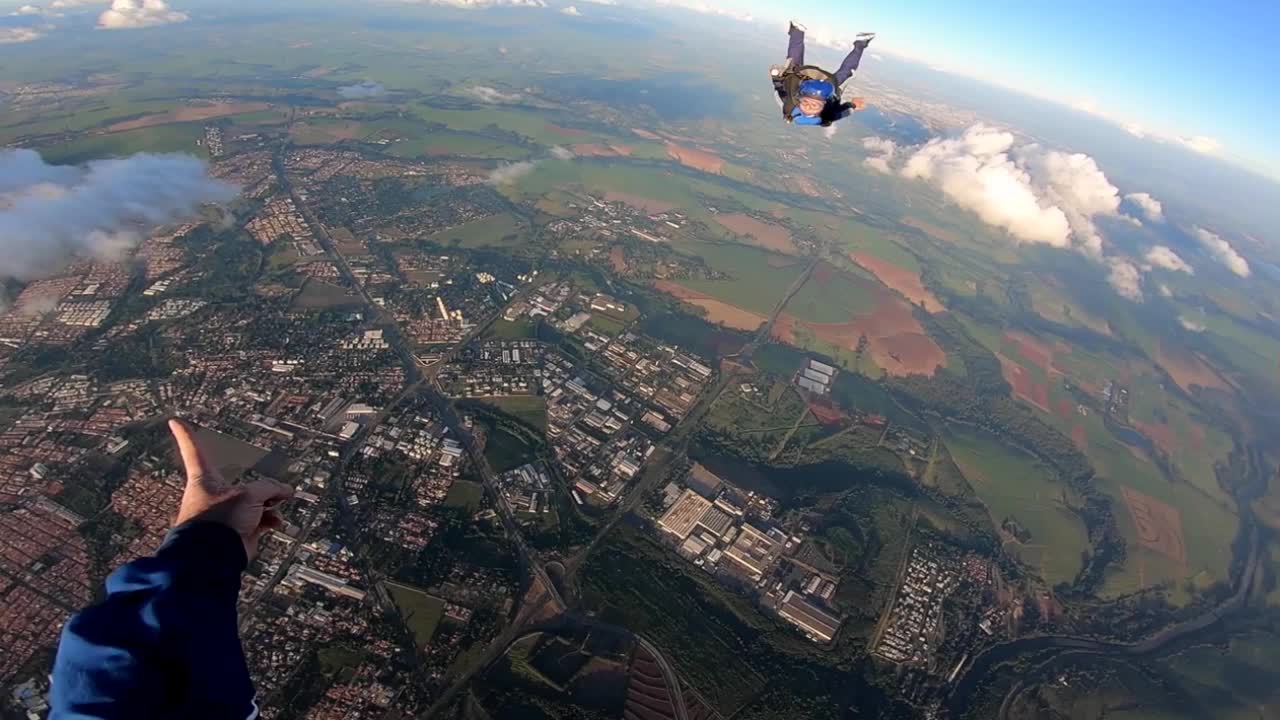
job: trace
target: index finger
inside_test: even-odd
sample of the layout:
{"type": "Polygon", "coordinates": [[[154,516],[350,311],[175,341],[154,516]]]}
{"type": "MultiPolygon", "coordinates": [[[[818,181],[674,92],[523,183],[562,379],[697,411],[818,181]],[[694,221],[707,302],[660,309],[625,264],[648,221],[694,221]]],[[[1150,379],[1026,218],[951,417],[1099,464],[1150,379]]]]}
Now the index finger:
{"type": "Polygon", "coordinates": [[[169,421],[168,425],[179,449],[188,482],[202,485],[208,492],[216,494],[226,490],[226,484],[218,471],[208,463],[194,436],[191,426],[184,421],[174,418],[169,421]]]}

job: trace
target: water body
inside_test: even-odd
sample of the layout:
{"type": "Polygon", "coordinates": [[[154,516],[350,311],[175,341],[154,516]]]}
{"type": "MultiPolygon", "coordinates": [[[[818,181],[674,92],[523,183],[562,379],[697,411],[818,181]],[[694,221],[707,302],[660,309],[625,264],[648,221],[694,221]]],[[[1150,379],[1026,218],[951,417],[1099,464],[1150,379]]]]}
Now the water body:
{"type": "Polygon", "coordinates": [[[772,467],[753,463],[717,452],[699,444],[691,450],[692,457],[714,473],[741,489],[757,492],[781,501],[787,501],[804,495],[840,492],[861,484],[888,484],[911,491],[911,481],[905,478],[905,487],[894,478],[875,471],[863,470],[843,462],[829,461],[787,468],[772,467]]]}
{"type": "Polygon", "coordinates": [[[685,73],[666,73],[647,78],[618,80],[586,75],[570,75],[549,77],[541,81],[542,86],[557,94],[617,107],[644,105],[651,107],[665,120],[682,121],[714,117],[726,117],[733,113],[737,102],[736,97],[717,85],[685,73]]]}
{"type": "Polygon", "coordinates": [[[888,113],[873,107],[867,109],[854,115],[858,120],[878,134],[904,145],[918,145],[927,142],[933,135],[929,128],[915,118],[901,113],[888,113]]]}

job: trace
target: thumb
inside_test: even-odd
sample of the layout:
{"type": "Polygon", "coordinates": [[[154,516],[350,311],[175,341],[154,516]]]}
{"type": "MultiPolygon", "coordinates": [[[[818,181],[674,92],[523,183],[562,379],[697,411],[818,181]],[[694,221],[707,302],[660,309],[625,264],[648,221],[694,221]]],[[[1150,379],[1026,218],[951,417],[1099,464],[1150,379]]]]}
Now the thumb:
{"type": "Polygon", "coordinates": [[[259,505],[269,508],[274,508],[293,496],[294,490],[289,486],[276,481],[264,478],[252,481],[243,487],[243,495],[248,502],[253,505],[259,505]]]}

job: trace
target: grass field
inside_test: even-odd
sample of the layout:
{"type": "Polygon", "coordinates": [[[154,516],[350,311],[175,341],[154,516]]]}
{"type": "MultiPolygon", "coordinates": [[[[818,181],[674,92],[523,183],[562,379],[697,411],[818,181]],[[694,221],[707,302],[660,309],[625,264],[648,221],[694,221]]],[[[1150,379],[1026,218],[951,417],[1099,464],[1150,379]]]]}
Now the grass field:
{"type": "Polygon", "coordinates": [[[496,426],[490,430],[484,451],[484,455],[495,472],[503,473],[521,466],[533,460],[535,456],[533,449],[520,438],[496,426]]]}
{"type": "Polygon", "coordinates": [[[877,299],[872,290],[872,281],[851,273],[834,273],[827,282],[820,282],[814,277],[801,288],[787,305],[787,312],[801,320],[817,323],[839,323],[848,321],[851,317],[868,314],[877,308],[877,299]]]}
{"type": "Polygon", "coordinates": [[[1115,517],[1128,545],[1128,553],[1124,564],[1109,573],[1099,594],[1105,597],[1113,597],[1166,582],[1172,583],[1171,600],[1179,605],[1190,600],[1183,587],[1184,581],[1191,579],[1198,586],[1203,587],[1216,580],[1225,579],[1231,557],[1230,546],[1238,526],[1238,519],[1233,511],[1189,483],[1170,482],[1149,459],[1115,439],[1094,414],[1079,421],[1084,428],[1087,445],[1086,454],[1098,473],[1096,483],[1115,503],[1115,517]],[[1178,511],[1186,553],[1186,565],[1141,546],[1133,519],[1124,501],[1122,487],[1128,487],[1168,504],[1178,511]]]}
{"type": "Polygon", "coordinates": [[[710,266],[731,276],[724,280],[680,280],[680,285],[713,297],[739,308],[766,315],[772,312],[804,268],[803,261],[740,245],[707,243],[686,243],[678,248],[702,257],[710,266]]]}
{"type": "Polygon", "coordinates": [[[1006,518],[1014,520],[1031,534],[1030,541],[1017,547],[1020,558],[1049,583],[1070,582],[1081,568],[1081,552],[1089,548],[1088,537],[1083,524],[1068,506],[1065,488],[1052,475],[1049,469],[1030,456],[1004,445],[994,438],[972,430],[951,426],[943,439],[954,461],[978,497],[987,506],[994,525],[999,527],[1006,518]]]}
{"type": "Polygon", "coordinates": [[[758,349],[752,356],[753,363],[762,371],[788,378],[806,364],[808,356],[804,353],[782,343],[769,343],[758,349]]]}
{"type": "Polygon", "coordinates": [[[495,247],[515,248],[522,244],[521,238],[525,235],[528,227],[510,213],[501,213],[490,217],[470,222],[455,228],[438,232],[427,237],[427,240],[445,245],[457,245],[464,248],[495,247]]]}
{"type": "Polygon", "coordinates": [[[537,325],[526,317],[513,322],[499,317],[484,334],[485,339],[513,340],[530,339],[536,337],[537,325]]]}
{"type": "Polygon", "coordinates": [[[387,152],[395,156],[410,158],[424,156],[456,156],[491,159],[519,160],[527,158],[534,154],[535,149],[506,142],[479,134],[459,132],[448,130],[438,130],[427,132],[407,136],[387,146],[387,152]]]}
{"type": "Polygon", "coordinates": [[[107,135],[86,136],[66,143],[41,148],[40,152],[47,162],[63,164],[76,164],[96,159],[125,156],[140,152],[183,152],[206,158],[206,150],[195,143],[203,137],[204,132],[202,123],[183,123],[141,129],[107,135]]]}
{"type": "Polygon", "coordinates": [[[545,399],[540,396],[511,396],[485,399],[483,403],[492,406],[513,417],[532,428],[542,431],[546,430],[547,424],[545,399]]]}
{"type": "Polygon", "coordinates": [[[443,616],[444,601],[412,587],[389,582],[384,585],[414,637],[415,641],[419,647],[425,647],[430,641],[443,616]]]}
{"type": "Polygon", "coordinates": [[[1225,650],[1211,646],[1198,646],[1164,660],[1159,663],[1172,672],[1178,685],[1196,701],[1200,711],[1225,720],[1250,720],[1275,717],[1280,710],[1280,637],[1265,632],[1256,632],[1247,636],[1232,638],[1225,650]]]}
{"type": "Polygon", "coordinates": [[[612,317],[597,312],[592,314],[587,326],[600,333],[612,337],[617,336],[626,328],[624,323],[612,317]]]}
{"type": "Polygon", "coordinates": [[[470,512],[476,512],[481,508],[484,492],[483,484],[465,480],[455,480],[443,502],[446,507],[464,509],[470,512]]]}
{"type": "Polygon", "coordinates": [[[294,301],[295,307],[305,309],[327,309],[352,306],[361,304],[359,297],[348,292],[345,288],[315,279],[310,279],[303,288],[294,301]]]}

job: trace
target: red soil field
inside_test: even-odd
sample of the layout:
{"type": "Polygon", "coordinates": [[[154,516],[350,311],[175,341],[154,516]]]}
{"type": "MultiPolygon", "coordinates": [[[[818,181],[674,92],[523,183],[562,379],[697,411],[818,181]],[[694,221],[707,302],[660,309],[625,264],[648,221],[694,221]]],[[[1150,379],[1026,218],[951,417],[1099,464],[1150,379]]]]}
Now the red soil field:
{"type": "Polygon", "coordinates": [[[935,313],[945,309],[941,302],[924,287],[919,274],[870,254],[862,253],[854,253],[849,256],[859,265],[870,271],[887,286],[899,292],[913,304],[922,304],[926,312],[935,313]]]}
{"type": "Polygon", "coordinates": [[[1013,394],[1017,398],[1025,401],[1046,413],[1052,413],[1049,404],[1048,389],[1046,385],[1035,382],[1028,371],[1020,365],[1001,354],[996,354],[1002,366],[1004,376],[1013,388],[1013,394]]]}
{"type": "MultiPolygon", "coordinates": [[[[867,337],[869,351],[875,363],[889,374],[897,376],[922,375],[933,375],[938,367],[946,364],[946,354],[926,333],[905,302],[885,289],[878,286],[872,291],[877,293],[877,304],[873,311],[844,323],[815,323],[800,320],[786,313],[780,315],[773,329],[774,337],[793,345],[797,344],[797,329],[803,329],[825,343],[850,350],[855,350],[862,335],[867,337]]],[[[814,281],[820,281],[816,272],[814,281]]]]}
{"type": "Polygon", "coordinates": [[[797,249],[788,230],[781,226],[761,221],[742,213],[716,215],[715,221],[738,235],[750,236],[756,245],[772,250],[787,253],[795,252],[797,249]]]}
{"type": "Polygon", "coordinates": [[[1017,345],[1019,354],[1034,365],[1046,371],[1051,370],[1054,353],[1054,349],[1045,343],[1027,334],[1016,331],[1007,331],[1004,336],[1006,340],[1017,345]]]}
{"type": "Polygon", "coordinates": [[[1173,455],[1178,445],[1177,433],[1166,423],[1147,423],[1140,421],[1134,421],[1134,426],[1140,433],[1150,439],[1160,450],[1169,455],[1173,455]]]}
{"type": "Polygon", "coordinates": [[[1122,493],[1134,522],[1140,544],[1183,565],[1186,561],[1185,541],[1182,529],[1179,510],[1161,501],[1126,486],[1121,486],[1122,493]]]}
{"type": "Polygon", "coordinates": [[[1073,442],[1082,452],[1087,451],[1089,446],[1087,432],[1083,425],[1077,425],[1073,427],[1071,435],[1073,442]]]}
{"type": "Polygon", "coordinates": [[[621,273],[626,271],[628,267],[625,250],[624,246],[618,245],[613,245],[610,250],[609,257],[611,266],[615,272],[621,273]]]}
{"type": "Polygon", "coordinates": [[[709,173],[718,174],[722,172],[725,162],[718,156],[712,153],[697,149],[685,147],[672,142],[667,142],[666,149],[669,156],[687,166],[709,173]]]}
{"type": "Polygon", "coordinates": [[[167,112],[147,115],[134,119],[113,124],[103,130],[107,133],[113,133],[172,123],[201,121],[236,114],[261,111],[273,107],[270,103],[258,102],[228,103],[224,102],[213,102],[209,103],[182,107],[167,112]]]}
{"type": "Polygon", "coordinates": [[[745,330],[756,330],[767,320],[766,316],[739,308],[707,295],[669,281],[656,281],[652,284],[656,289],[674,296],[684,301],[702,308],[706,311],[706,319],[710,322],[720,324],[730,328],[745,330]]]}
{"type": "Polygon", "coordinates": [[[553,133],[560,135],[572,137],[577,136],[587,135],[587,131],[572,128],[568,128],[549,123],[545,123],[545,129],[553,133]]]}

